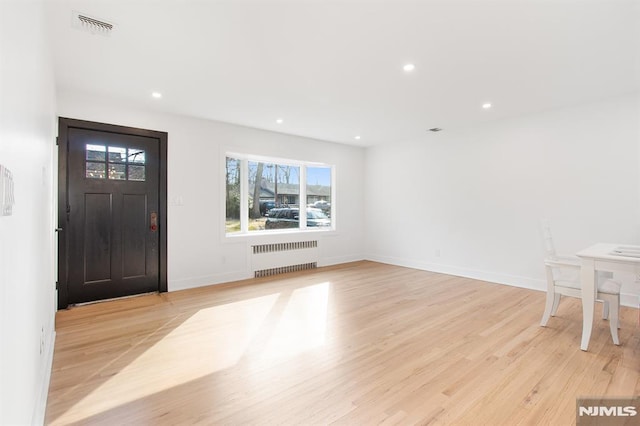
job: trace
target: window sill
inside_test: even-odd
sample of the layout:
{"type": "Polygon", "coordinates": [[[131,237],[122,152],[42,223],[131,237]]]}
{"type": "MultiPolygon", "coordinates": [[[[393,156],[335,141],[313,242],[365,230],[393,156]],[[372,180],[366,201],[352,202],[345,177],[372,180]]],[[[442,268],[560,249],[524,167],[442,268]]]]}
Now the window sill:
{"type": "Polygon", "coordinates": [[[270,242],[287,242],[295,239],[308,237],[315,238],[315,236],[335,236],[339,233],[334,229],[310,229],[308,228],[304,230],[296,229],[288,230],[252,231],[248,233],[233,233],[229,234],[225,233],[223,238],[224,242],[252,241],[261,242],[267,240],[270,242]]]}

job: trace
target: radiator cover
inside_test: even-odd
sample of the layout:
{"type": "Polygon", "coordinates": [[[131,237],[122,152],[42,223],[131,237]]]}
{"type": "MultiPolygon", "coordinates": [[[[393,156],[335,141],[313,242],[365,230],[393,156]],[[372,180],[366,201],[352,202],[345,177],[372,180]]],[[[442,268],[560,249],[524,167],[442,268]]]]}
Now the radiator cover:
{"type": "Polygon", "coordinates": [[[319,255],[318,240],[307,240],[291,242],[260,244],[251,246],[251,267],[254,277],[261,277],[291,272],[317,268],[319,255]]]}

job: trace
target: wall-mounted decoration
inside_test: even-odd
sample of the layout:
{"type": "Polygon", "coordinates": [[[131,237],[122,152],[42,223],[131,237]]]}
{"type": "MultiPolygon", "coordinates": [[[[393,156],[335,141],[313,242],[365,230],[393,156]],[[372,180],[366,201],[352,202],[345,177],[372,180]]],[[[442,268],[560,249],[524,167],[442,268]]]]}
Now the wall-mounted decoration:
{"type": "Polygon", "coordinates": [[[12,208],[15,203],[14,188],[14,184],[12,174],[10,170],[4,166],[0,164],[0,216],[12,216],[12,208]]]}

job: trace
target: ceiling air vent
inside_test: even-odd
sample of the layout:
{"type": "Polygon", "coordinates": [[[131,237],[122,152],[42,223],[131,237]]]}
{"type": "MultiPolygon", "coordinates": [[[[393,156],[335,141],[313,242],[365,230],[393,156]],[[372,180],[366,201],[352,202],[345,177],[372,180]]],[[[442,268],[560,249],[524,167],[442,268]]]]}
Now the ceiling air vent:
{"type": "Polygon", "coordinates": [[[96,34],[105,36],[109,36],[113,30],[114,24],[101,20],[95,18],[78,12],[73,12],[72,21],[72,26],[75,28],[92,34],[96,34]]]}

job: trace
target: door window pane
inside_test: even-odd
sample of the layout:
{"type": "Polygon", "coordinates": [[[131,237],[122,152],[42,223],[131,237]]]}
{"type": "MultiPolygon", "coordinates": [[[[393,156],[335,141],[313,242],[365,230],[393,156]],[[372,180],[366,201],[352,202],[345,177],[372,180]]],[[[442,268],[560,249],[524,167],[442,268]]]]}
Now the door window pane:
{"type": "Polygon", "coordinates": [[[128,180],[133,181],[145,181],[145,166],[143,165],[129,165],[128,168],[128,180]]]}
{"type": "Polygon", "coordinates": [[[102,179],[106,179],[106,163],[101,163],[86,161],[86,178],[102,179]]]}
{"type": "Polygon", "coordinates": [[[116,163],[122,163],[126,162],[127,156],[126,148],[108,146],[108,158],[109,162],[116,163]]]}
{"type": "Polygon", "coordinates": [[[86,160],[97,161],[105,162],[106,157],[106,147],[102,145],[96,145],[86,144],[86,160]]]}
{"type": "Polygon", "coordinates": [[[109,164],[109,169],[108,178],[114,180],[126,180],[126,165],[122,164],[109,164]]]}
{"type": "Polygon", "coordinates": [[[128,162],[131,163],[141,164],[145,164],[145,152],[144,150],[128,148],[128,162]]]}

